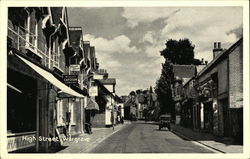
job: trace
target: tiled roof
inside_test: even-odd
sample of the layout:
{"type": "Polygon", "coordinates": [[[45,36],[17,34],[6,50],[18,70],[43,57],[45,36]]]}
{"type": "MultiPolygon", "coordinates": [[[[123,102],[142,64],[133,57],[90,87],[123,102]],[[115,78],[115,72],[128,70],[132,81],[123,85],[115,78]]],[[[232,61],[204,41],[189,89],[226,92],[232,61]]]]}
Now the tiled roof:
{"type": "Polygon", "coordinates": [[[177,76],[181,78],[191,78],[195,76],[196,70],[195,66],[193,65],[173,65],[173,69],[174,75],[176,78],[177,76]]]}

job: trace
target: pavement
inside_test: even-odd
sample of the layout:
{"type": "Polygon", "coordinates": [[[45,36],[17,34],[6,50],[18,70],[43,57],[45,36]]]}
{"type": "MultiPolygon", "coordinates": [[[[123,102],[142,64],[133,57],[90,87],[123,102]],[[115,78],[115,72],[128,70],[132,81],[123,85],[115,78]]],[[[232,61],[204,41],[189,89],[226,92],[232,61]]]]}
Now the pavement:
{"type": "Polygon", "coordinates": [[[130,123],[129,121],[125,121],[124,124],[120,124],[115,126],[114,129],[114,131],[112,127],[108,128],[92,128],[92,134],[81,134],[77,136],[71,137],[73,138],[68,138],[68,140],[63,142],[62,147],[62,149],[56,153],[87,153],[89,152],[100,143],[107,138],[129,125],[130,123]]]}
{"type": "Polygon", "coordinates": [[[243,153],[243,145],[235,144],[231,138],[219,137],[212,135],[214,134],[202,132],[193,130],[188,128],[185,128],[179,125],[171,124],[171,131],[179,136],[183,137],[184,138],[195,142],[198,144],[203,145],[216,151],[223,153],[243,153]]]}

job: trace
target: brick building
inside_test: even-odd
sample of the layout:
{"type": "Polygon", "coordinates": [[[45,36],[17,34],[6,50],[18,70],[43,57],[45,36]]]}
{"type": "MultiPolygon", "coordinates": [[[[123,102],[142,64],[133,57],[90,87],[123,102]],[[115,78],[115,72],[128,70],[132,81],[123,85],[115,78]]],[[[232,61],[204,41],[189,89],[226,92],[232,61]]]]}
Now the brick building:
{"type": "Polygon", "coordinates": [[[199,114],[198,123],[200,123],[200,128],[216,135],[232,137],[236,139],[236,141],[242,142],[243,138],[243,38],[241,38],[227,50],[223,50],[220,45],[220,43],[215,43],[213,52],[214,54],[214,58],[204,69],[200,71],[195,79],[195,83],[194,86],[197,90],[199,94],[199,108],[197,114],[199,114]]]}

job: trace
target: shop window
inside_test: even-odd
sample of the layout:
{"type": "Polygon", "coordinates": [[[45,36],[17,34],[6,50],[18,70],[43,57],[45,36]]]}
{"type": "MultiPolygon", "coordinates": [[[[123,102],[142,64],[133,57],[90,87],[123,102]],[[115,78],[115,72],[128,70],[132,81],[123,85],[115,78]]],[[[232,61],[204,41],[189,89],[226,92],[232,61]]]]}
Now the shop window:
{"type": "Polygon", "coordinates": [[[74,115],[75,115],[74,112],[75,114],[74,107],[74,101],[70,100],[69,105],[69,111],[71,115],[70,122],[71,120],[71,124],[75,124],[76,122],[74,115]]]}
{"type": "Polygon", "coordinates": [[[36,92],[36,81],[32,78],[30,78],[19,73],[11,70],[8,70],[7,79],[9,85],[7,91],[7,127],[8,133],[13,133],[26,132],[35,131],[36,129],[36,92]]]}
{"type": "Polygon", "coordinates": [[[57,125],[59,126],[63,125],[63,100],[58,100],[57,103],[57,125]]]}

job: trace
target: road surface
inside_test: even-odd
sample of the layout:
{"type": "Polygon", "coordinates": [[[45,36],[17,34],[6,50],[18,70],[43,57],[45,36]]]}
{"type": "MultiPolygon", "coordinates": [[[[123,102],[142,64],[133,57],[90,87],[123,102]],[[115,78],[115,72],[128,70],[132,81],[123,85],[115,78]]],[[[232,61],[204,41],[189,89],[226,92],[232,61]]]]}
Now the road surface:
{"type": "Polygon", "coordinates": [[[164,128],[164,130],[158,130],[158,126],[156,123],[152,122],[137,121],[132,123],[116,133],[112,135],[108,138],[99,144],[98,146],[91,150],[91,153],[211,153],[213,152],[192,142],[179,137],[173,133],[164,128]]]}

